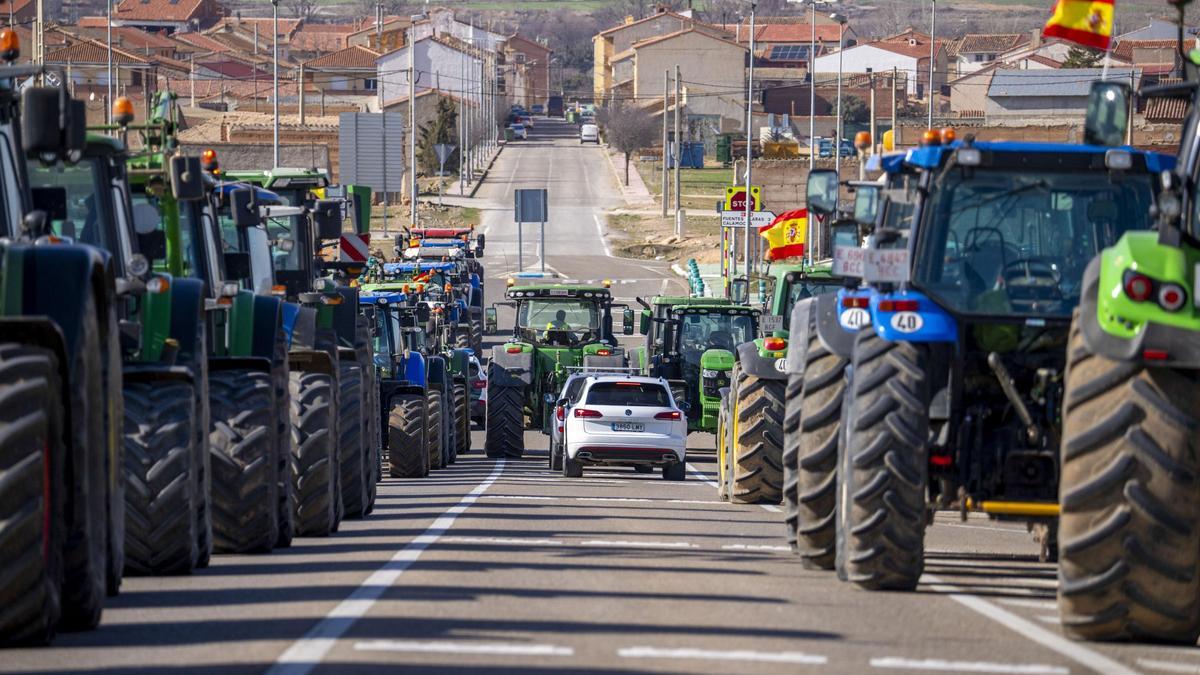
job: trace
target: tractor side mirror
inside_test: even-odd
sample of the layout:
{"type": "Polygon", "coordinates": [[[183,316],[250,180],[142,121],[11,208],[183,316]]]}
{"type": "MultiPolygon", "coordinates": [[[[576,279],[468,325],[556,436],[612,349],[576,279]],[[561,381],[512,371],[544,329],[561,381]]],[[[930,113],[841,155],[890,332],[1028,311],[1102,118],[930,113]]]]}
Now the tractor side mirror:
{"type": "Polygon", "coordinates": [[[233,190],[230,194],[230,203],[232,216],[235,226],[242,228],[254,227],[258,225],[259,219],[255,194],[253,188],[240,188],[233,190]]]}
{"type": "Polygon", "coordinates": [[[1119,146],[1124,144],[1129,121],[1129,112],[1131,96],[1131,90],[1128,84],[1113,80],[1093,81],[1090,89],[1084,129],[1084,144],[1107,146],[1119,146]]]}
{"type": "Polygon", "coordinates": [[[172,194],[177,201],[196,201],[204,198],[204,186],[200,158],[192,156],[171,156],[169,166],[169,172],[172,194]]]}
{"type": "Polygon", "coordinates": [[[809,210],[819,215],[827,215],[832,214],[836,211],[838,200],[838,175],[834,170],[826,169],[815,169],[809,173],[806,185],[806,194],[807,206],[809,210]]]}
{"type": "Polygon", "coordinates": [[[342,232],[342,217],[340,200],[323,199],[316,202],[313,212],[313,218],[317,233],[317,238],[321,240],[339,239],[342,232]]]}
{"type": "Polygon", "coordinates": [[[622,331],[623,335],[633,335],[634,331],[634,313],[632,309],[628,307],[623,309],[622,316],[622,331]]]}
{"type": "Polygon", "coordinates": [[[858,248],[862,245],[859,230],[859,225],[857,222],[841,220],[831,225],[831,235],[834,251],[841,247],[858,248]]]}
{"type": "Polygon", "coordinates": [[[28,87],[21,94],[22,121],[21,130],[23,143],[28,157],[33,158],[44,156],[57,156],[62,152],[63,130],[59,128],[58,122],[60,115],[60,90],[52,87],[28,87]]]}
{"type": "Polygon", "coordinates": [[[481,233],[476,236],[477,243],[476,246],[477,255],[482,255],[485,249],[486,237],[484,234],[481,233]]]}
{"type": "Polygon", "coordinates": [[[69,152],[77,152],[82,153],[86,144],[87,127],[86,114],[87,110],[85,102],[81,100],[71,99],[65,134],[65,150],[69,152]]]}
{"type": "Polygon", "coordinates": [[[228,280],[237,281],[242,281],[251,278],[252,274],[250,253],[244,252],[231,252],[224,252],[224,258],[225,276],[228,280]]]}
{"type": "Polygon", "coordinates": [[[489,335],[495,334],[497,332],[498,320],[498,313],[496,307],[485,308],[484,325],[484,334],[489,335]]]}
{"type": "Polygon", "coordinates": [[[651,313],[649,309],[645,309],[640,312],[639,333],[643,335],[649,334],[651,327],[651,313]]]}
{"type": "Polygon", "coordinates": [[[731,281],[730,290],[730,296],[732,301],[736,304],[743,305],[748,304],[749,296],[749,281],[745,278],[736,278],[731,281]]]}
{"type": "Polygon", "coordinates": [[[877,218],[880,192],[879,186],[858,185],[855,191],[854,213],[853,220],[859,225],[867,227],[873,227],[877,218]]]}

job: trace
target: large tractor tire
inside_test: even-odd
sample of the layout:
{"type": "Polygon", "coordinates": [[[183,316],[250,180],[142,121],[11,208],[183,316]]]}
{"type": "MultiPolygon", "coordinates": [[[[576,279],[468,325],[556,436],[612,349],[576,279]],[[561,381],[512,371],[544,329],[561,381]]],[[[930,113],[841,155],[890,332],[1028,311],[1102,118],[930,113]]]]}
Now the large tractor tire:
{"type": "Polygon", "coordinates": [[[126,573],[143,575],[188,574],[195,569],[200,559],[200,503],[197,455],[194,445],[197,441],[195,387],[185,381],[150,381],[146,382],[127,382],[124,386],[125,415],[124,434],[126,489],[126,573]]]}
{"type": "Polygon", "coordinates": [[[105,519],[108,510],[107,447],[100,439],[105,439],[104,406],[100,404],[104,396],[102,358],[94,300],[88,294],[81,311],[82,321],[72,369],[69,417],[70,455],[67,459],[65,475],[69,491],[66,497],[67,536],[64,548],[64,567],[61,628],[65,630],[89,630],[99,625],[107,591],[108,543],[107,539],[110,529],[105,519]]]}
{"type": "Polygon", "coordinates": [[[786,401],[783,428],[783,446],[782,459],[784,471],[783,502],[786,541],[794,553],[799,553],[797,530],[798,526],[798,477],[799,431],[801,408],[799,401],[802,391],[803,380],[800,374],[789,374],[785,394],[786,401]]]}
{"type": "Polygon", "coordinates": [[[844,405],[851,406],[844,418],[846,445],[837,474],[839,486],[837,567],[841,577],[867,590],[913,590],[922,572],[928,474],[928,354],[925,345],[884,341],[872,330],[861,331],[855,338],[852,389],[844,405]]]}
{"type": "Polygon", "coordinates": [[[116,314],[111,310],[108,314],[108,331],[102,344],[104,388],[104,436],[106,440],[106,470],[108,485],[106,492],[108,508],[108,549],[106,589],[109,596],[115,596],[119,594],[124,572],[125,552],[125,499],[123,453],[124,400],[122,393],[122,355],[116,314]]]}
{"type": "Polygon", "coordinates": [[[337,506],[336,463],[336,444],[332,429],[334,418],[332,382],[330,376],[322,373],[292,371],[290,375],[289,390],[291,405],[293,509],[297,536],[327,536],[335,531],[337,506]]]}
{"type": "Polygon", "coordinates": [[[211,456],[208,448],[209,436],[212,428],[208,386],[208,371],[207,360],[203,355],[207,354],[205,323],[202,319],[197,322],[197,332],[196,353],[200,355],[195,365],[197,376],[194,394],[195,420],[195,449],[197,473],[197,523],[198,555],[196,568],[201,569],[209,566],[214,548],[211,496],[213,490],[211,456]]]}
{"type": "Polygon", "coordinates": [[[1080,333],[1078,314],[1070,335],[1065,385],[1059,544],[1059,605],[1063,628],[1070,636],[1090,640],[1132,640],[1194,644],[1200,635],[1200,479],[1200,421],[1195,413],[1195,402],[1200,396],[1200,379],[1195,371],[1145,367],[1142,363],[1113,361],[1089,351],[1080,333]]]}
{"type": "Polygon", "coordinates": [[[295,515],[293,505],[294,488],[291,465],[293,453],[293,447],[290,416],[291,412],[289,381],[288,345],[283,332],[279,331],[276,337],[273,358],[274,365],[272,369],[273,403],[273,412],[275,419],[275,459],[277,470],[278,515],[277,520],[279,529],[275,548],[286,548],[291,546],[295,533],[295,515]]]}
{"type": "Polygon", "coordinates": [[[470,318],[471,340],[471,346],[476,356],[482,359],[483,341],[483,324],[482,319],[470,318]]]}
{"type": "Polygon", "coordinates": [[[366,376],[365,385],[364,428],[367,434],[366,451],[367,470],[366,474],[367,488],[367,501],[364,511],[364,515],[370,515],[376,505],[378,484],[382,477],[381,453],[382,449],[382,431],[381,408],[379,398],[379,384],[373,363],[369,361],[364,370],[366,376]]]}
{"type": "Polygon", "coordinates": [[[454,345],[455,349],[473,349],[470,326],[461,326],[455,329],[454,340],[454,345]]]}
{"type": "Polygon", "coordinates": [[[453,397],[455,404],[456,446],[451,457],[457,460],[457,456],[467,454],[471,448],[471,439],[469,405],[469,396],[466,386],[461,384],[455,384],[453,388],[453,397]]]}
{"type": "Polygon", "coordinates": [[[848,361],[827,349],[812,329],[804,357],[805,363],[804,374],[790,379],[785,425],[790,418],[795,426],[785,437],[793,455],[790,465],[787,461],[788,450],[785,446],[785,485],[791,485],[785,492],[789,530],[793,527],[797,550],[805,568],[834,570],[835,560],[838,443],[848,361]],[[791,380],[800,380],[798,388],[791,380]]]}
{"type": "Polygon", "coordinates": [[[211,372],[209,379],[210,406],[213,422],[209,443],[213,480],[212,506],[214,547],[219,552],[243,553],[272,551],[279,535],[278,476],[273,383],[271,373],[251,370],[226,370],[211,372]]]}
{"type": "Polygon", "coordinates": [[[431,470],[443,469],[444,448],[443,423],[443,398],[441,392],[434,390],[426,391],[426,409],[427,447],[429,466],[431,470]]]}
{"type": "Polygon", "coordinates": [[[364,424],[364,397],[366,392],[363,386],[363,369],[356,363],[341,363],[339,375],[339,429],[340,433],[339,450],[341,492],[344,515],[351,518],[364,517],[367,503],[367,483],[368,471],[366,447],[368,440],[364,424]]]}
{"type": "Polygon", "coordinates": [[[60,619],[63,576],[63,547],[66,525],[65,449],[62,442],[65,413],[61,397],[62,386],[57,360],[51,351],[19,344],[0,343],[0,540],[4,554],[0,559],[0,644],[47,644],[52,639],[60,619]]]}
{"type": "Polygon", "coordinates": [[[494,385],[493,380],[498,377],[495,366],[489,363],[489,378],[487,394],[485,444],[485,453],[488,458],[520,458],[524,451],[524,392],[522,387],[494,385]]]}
{"type": "Polygon", "coordinates": [[[730,396],[722,400],[718,413],[718,418],[716,434],[717,450],[717,481],[718,499],[726,502],[730,500],[731,485],[729,465],[731,461],[733,426],[730,422],[732,400],[730,396]]]}
{"type": "Polygon", "coordinates": [[[779,503],[782,498],[783,471],[782,462],[782,430],[785,404],[786,384],[783,380],[774,380],[756,377],[744,371],[739,364],[734,364],[736,386],[733,393],[736,397],[735,436],[732,448],[732,466],[733,480],[730,495],[734,503],[779,503]]]}
{"type": "Polygon", "coordinates": [[[389,475],[394,478],[419,478],[429,475],[429,452],[427,448],[426,399],[424,395],[419,393],[393,395],[389,417],[389,432],[388,453],[389,475]]]}

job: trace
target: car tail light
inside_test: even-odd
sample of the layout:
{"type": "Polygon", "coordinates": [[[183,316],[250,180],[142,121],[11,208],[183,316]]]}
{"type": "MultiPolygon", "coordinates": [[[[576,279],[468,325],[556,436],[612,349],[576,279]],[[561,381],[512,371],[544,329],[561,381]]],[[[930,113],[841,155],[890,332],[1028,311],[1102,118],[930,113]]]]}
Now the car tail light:
{"type": "Polygon", "coordinates": [[[1130,270],[1125,273],[1123,279],[1123,290],[1128,297],[1135,302],[1144,302],[1150,298],[1153,291],[1153,281],[1147,276],[1130,270]]]}
{"type": "Polygon", "coordinates": [[[609,349],[599,349],[596,351],[596,355],[601,356],[610,356],[613,352],[609,349]]]}
{"type": "Polygon", "coordinates": [[[600,418],[604,416],[599,411],[583,408],[575,408],[572,415],[576,418],[600,418]]]}
{"type": "Polygon", "coordinates": [[[1158,292],[1158,303],[1164,309],[1171,312],[1178,311],[1185,304],[1186,298],[1186,293],[1183,288],[1176,284],[1168,283],[1161,286],[1158,292]]]}
{"type": "Polygon", "coordinates": [[[563,420],[565,415],[564,408],[562,405],[556,407],[555,415],[557,420],[563,420]]]}
{"type": "Polygon", "coordinates": [[[474,380],[472,383],[472,387],[475,389],[485,389],[487,385],[486,380],[474,380]]]}
{"type": "Polygon", "coordinates": [[[680,411],[668,411],[657,413],[654,417],[654,419],[659,420],[681,420],[681,415],[680,411]]]}
{"type": "Polygon", "coordinates": [[[520,346],[514,345],[506,348],[506,353],[512,354],[521,353],[522,349],[520,346]]]}
{"type": "Polygon", "coordinates": [[[1143,358],[1147,360],[1156,361],[1166,361],[1169,357],[1168,352],[1164,350],[1150,349],[1143,350],[1143,358]]]}
{"type": "Polygon", "coordinates": [[[764,348],[769,351],[778,351],[784,349],[787,343],[785,339],[778,337],[768,337],[764,339],[764,348]]]}
{"type": "Polygon", "coordinates": [[[844,297],[842,301],[842,307],[847,309],[852,308],[867,308],[869,305],[869,297],[844,297]]]}
{"type": "Polygon", "coordinates": [[[881,300],[878,307],[880,311],[891,312],[908,312],[917,311],[919,306],[918,301],[914,300],[881,300]]]}

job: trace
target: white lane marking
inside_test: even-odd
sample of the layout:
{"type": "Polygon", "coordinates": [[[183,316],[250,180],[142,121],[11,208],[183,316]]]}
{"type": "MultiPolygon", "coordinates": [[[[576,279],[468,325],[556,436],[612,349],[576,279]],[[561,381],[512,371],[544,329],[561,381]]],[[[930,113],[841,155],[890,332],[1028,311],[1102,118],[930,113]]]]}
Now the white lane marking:
{"type": "Polygon", "coordinates": [[[510,538],[502,537],[443,537],[441,541],[447,543],[469,543],[502,544],[541,545],[546,545],[561,546],[567,543],[559,540],[547,539],[510,538]]]}
{"type": "Polygon", "coordinates": [[[765,504],[761,504],[760,507],[769,512],[778,513],[782,512],[780,508],[775,505],[765,504]]]}
{"type": "Polygon", "coordinates": [[[1060,622],[1060,617],[1057,615],[1043,615],[1037,617],[1036,616],[1037,620],[1047,624],[1058,625],[1060,622]]]}
{"type": "Polygon", "coordinates": [[[686,466],[689,472],[698,478],[702,482],[714,488],[719,488],[719,484],[715,481],[709,479],[706,474],[702,473],[691,464],[689,462],[686,466]]]}
{"type": "Polygon", "coordinates": [[[872,667],[884,669],[904,669],[924,671],[939,671],[993,673],[1007,673],[1027,675],[1065,675],[1070,672],[1068,668],[1043,664],[1017,664],[963,661],[949,661],[938,659],[923,659],[919,660],[896,657],[871,658],[870,663],[872,667]]]}
{"type": "Polygon", "coordinates": [[[797,652],[763,652],[747,650],[723,651],[688,648],[658,648],[645,646],[618,648],[617,655],[624,658],[653,658],[689,660],[749,661],[811,665],[825,665],[828,660],[827,656],[797,652]]]}
{"type": "Polygon", "coordinates": [[[584,546],[619,547],[650,548],[668,548],[673,549],[692,548],[699,549],[699,545],[686,542],[648,542],[621,540],[587,540],[579,543],[579,545],[584,546]]]}
{"type": "Polygon", "coordinates": [[[724,503],[714,500],[659,499],[643,498],[593,497],[556,497],[542,496],[489,494],[481,497],[487,499],[533,500],[540,501],[583,501],[606,502],[647,502],[659,504],[684,504],[718,506],[724,506],[724,503]]]}
{"type": "Polygon", "coordinates": [[[596,225],[597,233],[604,250],[607,257],[613,257],[609,245],[604,236],[603,229],[603,225],[598,214],[593,214],[593,219],[596,225]]]}
{"type": "Polygon", "coordinates": [[[317,667],[339,639],[349,630],[356,620],[364,616],[378,600],[421,555],[452,527],[455,521],[501,475],[506,461],[500,458],[489,476],[462,498],[458,504],[448,509],[422,533],[397,552],[383,566],[373,573],[301,638],[285,650],[268,670],[266,675],[305,675],[317,667]]]}
{"type": "Polygon", "coordinates": [[[1057,604],[1055,601],[1047,600],[1028,600],[1018,599],[1002,598],[997,600],[999,603],[1011,606],[1029,608],[1043,610],[1057,610],[1057,604]]]}
{"type": "Polygon", "coordinates": [[[574,649],[569,647],[545,644],[472,643],[468,642],[429,642],[385,640],[355,642],[354,649],[358,651],[386,651],[455,654],[486,655],[549,656],[574,656],[574,649]]]}
{"type": "Polygon", "coordinates": [[[948,527],[969,529],[984,530],[991,532],[1024,535],[1028,535],[1028,531],[999,527],[990,527],[952,523],[935,522],[934,526],[943,527],[948,527]]]}
{"type": "Polygon", "coordinates": [[[1200,674],[1200,665],[1139,658],[1135,660],[1138,666],[1149,669],[1173,673],[1200,674]]]}
{"type": "Polygon", "coordinates": [[[769,551],[791,552],[791,548],[787,546],[767,545],[755,545],[733,544],[721,545],[721,549],[726,550],[769,551]]]}
{"type": "Polygon", "coordinates": [[[554,497],[538,496],[514,495],[484,495],[483,497],[487,499],[512,499],[527,500],[550,501],[560,501],[565,498],[554,497]]]}
{"type": "Polygon", "coordinates": [[[945,584],[942,579],[934,575],[926,574],[921,579],[934,590],[948,594],[948,598],[981,615],[1006,627],[1030,640],[1054,651],[1088,668],[1111,675],[1132,675],[1136,672],[1122,664],[1082,645],[1024,619],[980,597],[961,592],[960,588],[945,584]]]}

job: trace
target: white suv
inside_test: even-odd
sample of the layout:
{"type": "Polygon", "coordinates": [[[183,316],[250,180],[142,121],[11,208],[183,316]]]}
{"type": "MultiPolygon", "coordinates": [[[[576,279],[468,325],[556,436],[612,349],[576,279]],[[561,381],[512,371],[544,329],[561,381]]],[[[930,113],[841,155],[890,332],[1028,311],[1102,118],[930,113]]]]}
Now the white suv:
{"type": "Polygon", "coordinates": [[[582,124],[580,131],[580,144],[590,142],[598,145],[600,140],[598,126],[594,124],[582,124]]]}
{"type": "Polygon", "coordinates": [[[686,417],[683,410],[676,405],[667,381],[660,378],[614,375],[600,375],[587,378],[578,397],[566,413],[562,444],[565,451],[562,466],[563,476],[578,477],[582,475],[584,465],[632,466],[640,472],[648,472],[661,466],[664,479],[677,481],[684,480],[686,473],[686,417]]]}

